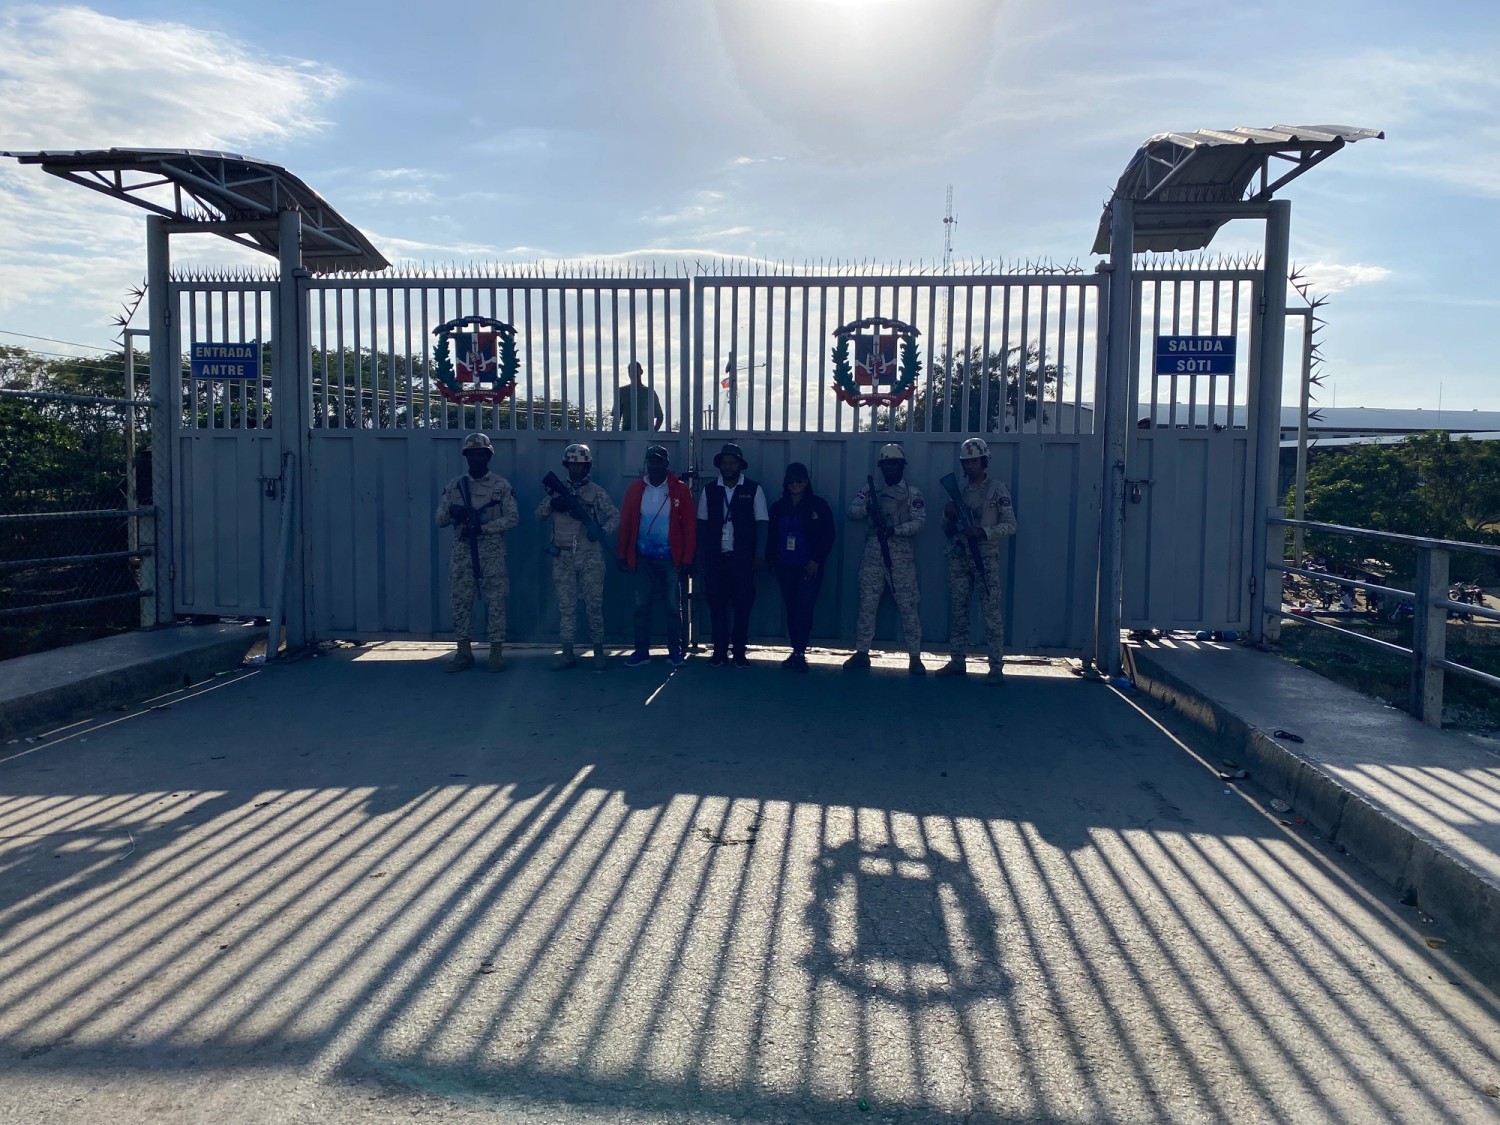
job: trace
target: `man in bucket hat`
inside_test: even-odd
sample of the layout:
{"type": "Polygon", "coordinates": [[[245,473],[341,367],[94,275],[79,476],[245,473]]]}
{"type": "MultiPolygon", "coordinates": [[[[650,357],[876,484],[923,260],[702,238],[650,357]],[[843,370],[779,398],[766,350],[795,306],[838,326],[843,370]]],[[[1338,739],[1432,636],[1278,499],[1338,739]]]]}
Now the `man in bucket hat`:
{"type": "Polygon", "coordinates": [[[759,484],[745,476],[747,465],[741,446],[726,442],[712,462],[720,474],[701,491],[698,504],[698,546],[712,622],[712,652],[709,667],[721,667],[732,659],[735,668],[748,668],[747,645],[749,617],[755,598],[755,565],[769,516],[765,495],[759,484]]]}

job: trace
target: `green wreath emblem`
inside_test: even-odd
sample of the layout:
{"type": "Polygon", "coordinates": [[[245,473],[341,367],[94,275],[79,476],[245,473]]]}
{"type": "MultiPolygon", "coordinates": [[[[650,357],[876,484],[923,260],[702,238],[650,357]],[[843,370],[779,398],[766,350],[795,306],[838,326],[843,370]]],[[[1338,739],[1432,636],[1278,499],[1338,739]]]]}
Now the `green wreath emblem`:
{"type": "Polygon", "coordinates": [[[448,400],[463,404],[485,402],[498,403],[515,392],[519,363],[515,341],[516,329],[511,325],[493,318],[470,315],[446,322],[431,330],[438,339],[434,353],[433,372],[440,393],[448,400]],[[452,358],[451,340],[462,329],[485,329],[495,334],[497,347],[495,378],[488,382],[463,383],[458,379],[452,358]]]}
{"type": "Polygon", "coordinates": [[[921,333],[914,326],[890,318],[870,317],[842,326],[834,331],[835,343],[832,351],[833,371],[833,390],[839,399],[852,406],[889,407],[908,400],[914,395],[920,371],[920,360],[916,337],[921,333]],[[886,329],[901,337],[901,350],[898,378],[890,389],[876,392],[859,386],[855,381],[849,355],[850,341],[862,330],[868,328],[886,329]]]}

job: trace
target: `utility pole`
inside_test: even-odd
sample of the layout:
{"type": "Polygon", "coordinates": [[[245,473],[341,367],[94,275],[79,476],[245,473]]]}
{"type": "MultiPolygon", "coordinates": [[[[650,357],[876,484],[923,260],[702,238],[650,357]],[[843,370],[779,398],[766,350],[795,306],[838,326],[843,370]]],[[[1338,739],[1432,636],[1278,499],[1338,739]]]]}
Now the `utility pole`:
{"type": "Polygon", "coordinates": [[[943,221],[945,227],[944,244],[943,273],[948,273],[951,267],[952,255],[952,238],[953,228],[957,222],[953,212],[953,188],[951,184],[946,188],[946,209],[943,221]]]}

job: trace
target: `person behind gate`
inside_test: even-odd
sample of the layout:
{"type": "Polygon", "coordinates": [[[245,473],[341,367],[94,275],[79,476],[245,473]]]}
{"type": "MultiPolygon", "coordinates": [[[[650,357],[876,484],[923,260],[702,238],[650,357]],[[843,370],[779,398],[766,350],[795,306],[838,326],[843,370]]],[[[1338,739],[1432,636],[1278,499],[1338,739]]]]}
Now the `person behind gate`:
{"type": "Polygon", "coordinates": [[[666,610],[668,658],[674,667],[680,667],[685,661],[681,608],[682,582],[695,557],[697,530],[691,490],[669,470],[670,458],[666,447],[652,444],[646,452],[644,477],[629,484],[624,495],[617,547],[618,569],[635,575],[634,650],[625,662],[630,668],[649,663],[652,614],[658,601],[666,610]]]}
{"type": "Polygon", "coordinates": [[[631,361],[626,369],[630,382],[617,389],[617,401],[614,413],[618,430],[661,430],[664,416],[660,400],[653,389],[642,381],[643,369],[639,362],[631,361]]]}
{"type": "Polygon", "coordinates": [[[453,546],[450,567],[451,601],[457,650],[446,666],[448,672],[458,672],[473,667],[471,619],[476,594],[482,590],[487,609],[488,669],[493,672],[502,671],[508,589],[504,533],[518,525],[519,511],[511,484],[488,469],[494,445],[485,433],[472,433],[465,438],[461,449],[469,470],[446,483],[436,513],[437,527],[454,527],[453,546]]]}
{"type": "Polygon", "coordinates": [[[859,572],[859,612],[856,627],[856,652],[844,663],[845,668],[869,668],[871,663],[869,651],[875,633],[877,613],[884,589],[889,586],[901,616],[903,637],[909,654],[909,673],[918,676],[927,673],[921,659],[921,623],[913,541],[926,524],[925,502],[919,489],[903,480],[908,460],[900,443],[886,443],[879,451],[878,464],[884,483],[871,495],[868,487],[859,490],[847,513],[851,519],[871,521],[859,572]]]}
{"type": "Polygon", "coordinates": [[[810,671],[805,656],[811,632],[815,607],[823,579],[823,568],[832,548],[835,532],[833,517],[828,504],[812,492],[808,470],[803,464],[794,462],[785,468],[782,496],[771,506],[765,559],[776,577],[782,591],[792,652],[782,667],[804,673],[810,671]]]}
{"type": "Polygon", "coordinates": [[[747,466],[740,446],[727,442],[712,462],[719,471],[717,480],[706,485],[699,496],[697,514],[701,564],[704,573],[711,617],[712,649],[709,667],[721,667],[732,658],[735,667],[748,668],[747,644],[750,612],[755,600],[755,568],[760,530],[769,520],[765,495],[759,484],[744,475],[747,466]]]}
{"type": "Polygon", "coordinates": [[[1008,485],[987,475],[990,458],[986,441],[976,437],[962,442],[959,455],[964,480],[944,482],[962,486],[957,501],[951,499],[945,506],[944,534],[950,539],[948,562],[950,606],[950,660],[937,674],[943,676],[962,676],[967,673],[966,654],[968,646],[971,595],[977,584],[985,623],[989,667],[986,684],[1003,684],[1003,643],[1004,627],[1000,583],[1002,538],[1016,533],[1016,522],[1008,485]]]}
{"type": "Polygon", "coordinates": [[[585,607],[596,672],[607,668],[602,605],[605,568],[602,540],[616,530],[620,516],[605,490],[591,479],[592,455],[588,445],[574,443],[566,447],[562,460],[569,479],[564,483],[550,473],[544,483],[547,493],[534,514],[538,521],[552,520],[551,535],[547,551],[552,557],[552,573],[560,614],[561,653],[553,667],[560,671],[576,666],[574,647],[578,601],[581,595],[585,607]]]}

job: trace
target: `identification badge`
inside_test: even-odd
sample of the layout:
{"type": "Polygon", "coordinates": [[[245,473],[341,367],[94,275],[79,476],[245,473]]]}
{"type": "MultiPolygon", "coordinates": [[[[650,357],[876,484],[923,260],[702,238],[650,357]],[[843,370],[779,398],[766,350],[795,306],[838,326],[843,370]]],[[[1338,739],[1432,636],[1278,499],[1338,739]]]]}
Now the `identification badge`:
{"type": "Polygon", "coordinates": [[[734,546],[734,531],[732,523],[726,519],[722,529],[721,538],[721,550],[725,552],[732,551],[734,546]]]}
{"type": "Polygon", "coordinates": [[[797,540],[795,534],[789,534],[786,538],[785,549],[788,553],[795,552],[797,540]]]}

